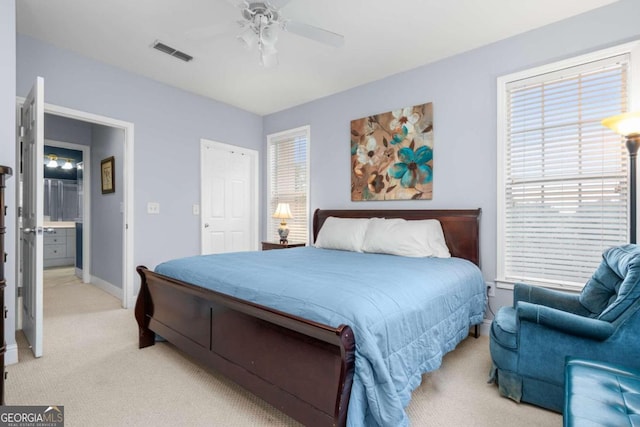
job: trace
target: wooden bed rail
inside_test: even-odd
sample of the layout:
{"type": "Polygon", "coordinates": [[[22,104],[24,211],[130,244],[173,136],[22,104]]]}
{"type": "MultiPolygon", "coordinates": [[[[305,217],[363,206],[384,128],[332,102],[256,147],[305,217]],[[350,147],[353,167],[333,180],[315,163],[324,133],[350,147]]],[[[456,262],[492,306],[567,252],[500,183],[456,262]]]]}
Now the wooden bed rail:
{"type": "Polygon", "coordinates": [[[141,285],[135,309],[135,315],[139,329],[139,348],[153,345],[158,334],[208,367],[221,373],[304,424],[322,426],[345,426],[355,362],[355,341],[351,327],[344,325],[335,328],[196,286],[152,272],[142,265],[136,269],[141,278],[141,285]]]}
{"type": "Polygon", "coordinates": [[[231,309],[272,323],[335,345],[340,345],[344,338],[349,339],[351,332],[347,325],[341,325],[336,328],[263,306],[211,290],[204,295],[202,293],[202,288],[194,285],[188,284],[166,276],[160,275],[148,269],[144,266],[140,266],[136,268],[141,278],[141,284],[161,278],[164,283],[190,294],[199,296],[211,301],[222,304],[231,309]]]}

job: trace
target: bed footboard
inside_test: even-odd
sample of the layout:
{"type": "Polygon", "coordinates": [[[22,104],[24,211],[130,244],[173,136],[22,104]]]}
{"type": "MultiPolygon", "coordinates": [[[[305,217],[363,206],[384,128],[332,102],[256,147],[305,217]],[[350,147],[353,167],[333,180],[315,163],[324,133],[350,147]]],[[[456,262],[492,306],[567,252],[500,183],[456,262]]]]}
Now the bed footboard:
{"type": "Polygon", "coordinates": [[[290,416],[308,426],[342,426],[346,424],[346,417],[354,371],[355,341],[350,327],[345,325],[334,328],[160,275],[140,266],[137,270],[141,278],[141,285],[135,309],[135,315],[139,329],[139,348],[153,345],[158,334],[206,366],[223,374],[290,416]]]}

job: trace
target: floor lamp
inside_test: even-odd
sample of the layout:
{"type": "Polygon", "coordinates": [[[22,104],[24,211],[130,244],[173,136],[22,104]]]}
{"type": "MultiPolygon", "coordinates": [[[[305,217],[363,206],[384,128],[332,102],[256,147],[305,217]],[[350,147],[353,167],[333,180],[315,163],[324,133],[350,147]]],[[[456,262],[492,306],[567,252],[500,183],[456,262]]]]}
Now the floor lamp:
{"type": "Polygon", "coordinates": [[[630,168],[630,243],[636,243],[637,230],[636,229],[637,208],[636,203],[636,187],[637,183],[636,170],[636,160],[638,149],[640,145],[640,111],[635,112],[625,113],[607,118],[602,120],[602,124],[617,133],[625,137],[626,141],[626,146],[629,152],[630,168]]]}

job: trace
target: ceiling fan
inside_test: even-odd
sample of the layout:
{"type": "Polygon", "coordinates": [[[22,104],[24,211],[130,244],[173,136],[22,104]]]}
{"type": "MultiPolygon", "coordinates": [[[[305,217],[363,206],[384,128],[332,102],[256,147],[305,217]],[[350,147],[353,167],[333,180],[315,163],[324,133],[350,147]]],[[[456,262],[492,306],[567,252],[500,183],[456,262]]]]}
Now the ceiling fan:
{"type": "Polygon", "coordinates": [[[233,0],[225,0],[241,10],[242,20],[237,22],[242,29],[238,37],[250,50],[256,45],[260,53],[261,64],[266,67],[275,66],[278,62],[275,44],[278,39],[278,33],[282,30],[325,44],[336,47],[344,45],[344,37],[339,34],[307,24],[286,19],[280,14],[280,9],[287,5],[291,0],[269,0],[265,1],[233,0]]]}

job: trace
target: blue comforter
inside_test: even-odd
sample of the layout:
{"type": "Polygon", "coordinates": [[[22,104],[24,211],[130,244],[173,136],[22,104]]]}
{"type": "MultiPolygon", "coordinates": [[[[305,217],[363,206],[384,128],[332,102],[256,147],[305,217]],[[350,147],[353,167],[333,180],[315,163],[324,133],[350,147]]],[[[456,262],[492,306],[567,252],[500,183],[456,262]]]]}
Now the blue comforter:
{"type": "Polygon", "coordinates": [[[422,374],[439,368],[444,354],[450,351],[467,336],[469,327],[482,322],[485,303],[485,287],[480,270],[471,262],[457,258],[411,258],[378,254],[369,254],[304,247],[281,250],[198,256],[174,260],[158,265],[155,272],[335,327],[345,323],[353,328],[356,344],[355,371],[347,419],[348,426],[403,426],[409,423],[404,409],[409,403],[412,391],[420,384],[422,374]]]}

